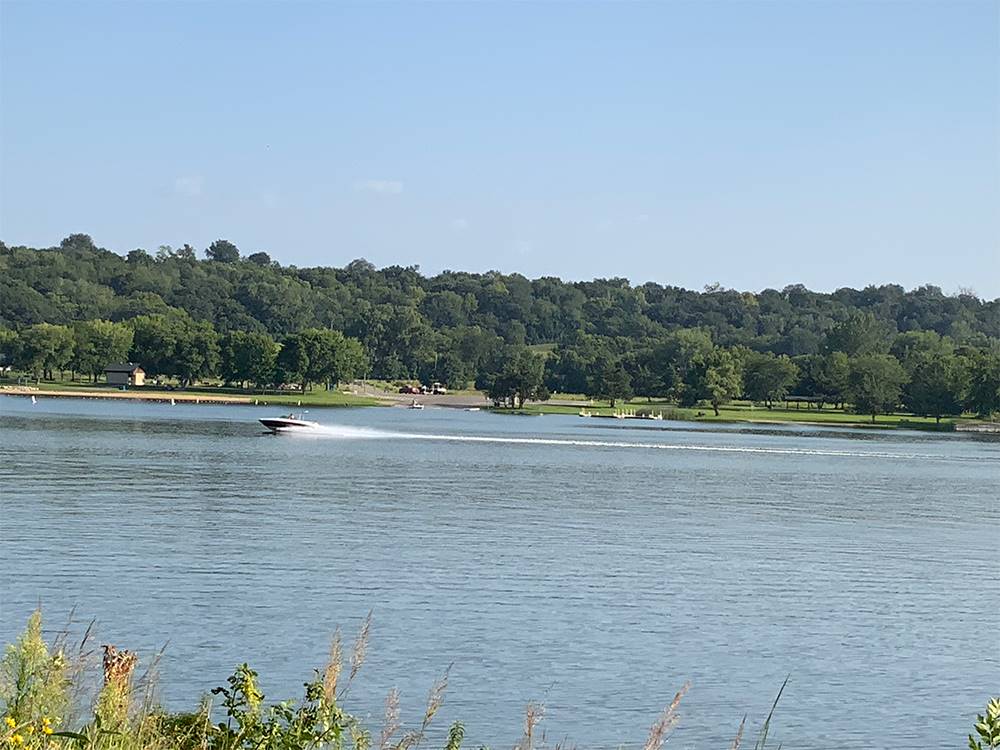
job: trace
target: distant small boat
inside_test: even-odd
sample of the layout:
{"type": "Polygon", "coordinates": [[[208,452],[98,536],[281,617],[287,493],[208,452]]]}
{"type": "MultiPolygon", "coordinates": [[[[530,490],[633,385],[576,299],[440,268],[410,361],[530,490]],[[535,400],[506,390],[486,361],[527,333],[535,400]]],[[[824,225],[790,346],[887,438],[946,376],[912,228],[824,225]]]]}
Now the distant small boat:
{"type": "Polygon", "coordinates": [[[465,409],[465,411],[472,412],[478,412],[481,410],[480,407],[469,407],[465,409]]]}
{"type": "Polygon", "coordinates": [[[301,419],[294,414],[287,414],[289,415],[269,418],[258,419],[267,429],[276,434],[282,432],[307,432],[315,429],[319,427],[318,423],[301,419]]]}
{"type": "Polygon", "coordinates": [[[413,409],[422,410],[425,406],[414,399],[408,406],[409,409],[413,409]]]}

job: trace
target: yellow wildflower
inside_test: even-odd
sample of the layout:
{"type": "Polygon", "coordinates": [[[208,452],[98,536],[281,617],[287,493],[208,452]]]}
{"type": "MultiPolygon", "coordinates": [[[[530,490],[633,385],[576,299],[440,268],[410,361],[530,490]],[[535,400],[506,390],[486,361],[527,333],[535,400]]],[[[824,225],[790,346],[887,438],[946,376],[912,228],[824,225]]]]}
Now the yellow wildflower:
{"type": "Polygon", "coordinates": [[[13,728],[17,725],[16,724],[15,720],[11,717],[7,716],[4,720],[8,728],[13,728]]]}
{"type": "Polygon", "coordinates": [[[15,734],[10,737],[10,742],[14,745],[23,745],[24,741],[23,737],[19,734],[15,734]]]}
{"type": "Polygon", "coordinates": [[[43,728],[43,733],[47,735],[51,735],[53,733],[53,729],[47,723],[43,728]]]}

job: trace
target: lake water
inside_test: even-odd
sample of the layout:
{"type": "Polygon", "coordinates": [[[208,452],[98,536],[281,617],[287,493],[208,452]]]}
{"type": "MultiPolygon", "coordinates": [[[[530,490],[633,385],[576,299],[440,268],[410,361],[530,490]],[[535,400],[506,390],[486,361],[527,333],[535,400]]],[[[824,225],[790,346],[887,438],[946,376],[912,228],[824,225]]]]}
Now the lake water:
{"type": "Polygon", "coordinates": [[[744,712],[756,727],[786,675],[791,675],[771,733],[788,748],[962,747],[974,715],[1000,687],[1000,442],[982,437],[773,427],[724,427],[557,417],[525,418],[439,409],[313,410],[309,416],[329,427],[316,437],[263,436],[255,420],[275,409],[156,404],[0,397],[1,636],[7,643],[39,601],[54,628],[75,608],[79,628],[97,617],[99,641],[137,649],[146,660],[166,643],[160,688],[168,707],[188,707],[245,659],[260,671],[269,698],[292,698],[323,660],[336,624],[352,634],[371,608],[374,622],[369,658],[347,702],[360,713],[380,716],[385,693],[394,685],[401,689],[405,720],[419,715],[431,682],[452,664],[439,730],[456,718],[467,724],[467,746],[510,746],[519,737],[525,702],[544,703],[546,737],[590,748],[641,744],[654,717],[684,681],[692,682],[671,747],[727,747],[744,712]]]}

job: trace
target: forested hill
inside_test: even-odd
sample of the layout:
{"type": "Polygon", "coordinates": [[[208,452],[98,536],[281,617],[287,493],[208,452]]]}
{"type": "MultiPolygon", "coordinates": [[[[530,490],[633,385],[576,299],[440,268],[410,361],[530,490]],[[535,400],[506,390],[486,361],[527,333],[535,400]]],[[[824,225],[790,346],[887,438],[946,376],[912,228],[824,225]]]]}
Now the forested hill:
{"type": "Polygon", "coordinates": [[[148,369],[188,380],[219,375],[228,380],[325,382],[351,372],[382,378],[436,379],[458,386],[521,367],[540,372],[535,353],[547,352],[545,383],[552,389],[610,393],[667,394],[693,401],[710,392],[753,394],[752,354],[778,369],[784,386],[763,391],[765,399],[786,390],[842,400],[842,388],[821,389],[809,379],[816,368],[841,367],[831,356],[892,356],[901,363],[916,362],[913,351],[930,355],[937,373],[946,357],[1000,351],[1000,300],[984,301],[971,294],[947,295],[932,285],[909,291],[894,285],[816,293],[798,285],[755,293],[713,288],[697,292],[650,282],[637,287],[620,278],[571,283],[548,277],[530,280],[518,274],[451,272],[425,277],[414,267],[377,268],[361,259],[340,268],[300,268],[278,265],[262,252],[243,257],[232,242],[217,240],[198,258],[195,249],[162,247],[153,255],[138,249],[124,257],[95,246],[88,235],[76,234],[47,249],[0,246],[0,335],[6,330],[10,360],[27,370],[48,372],[67,366],[97,373],[114,351],[136,358],[148,369]],[[351,368],[318,367],[319,335],[333,330],[361,342],[351,368]],[[738,366],[724,388],[710,385],[730,366],[712,365],[715,349],[733,355],[738,366]],[[254,345],[272,357],[278,343],[282,353],[275,368],[253,374],[254,345]],[[116,328],[100,320],[126,323],[118,350],[111,343],[116,328]]]}
{"type": "Polygon", "coordinates": [[[262,252],[242,258],[229,242],[217,241],[200,261],[192,248],[161,248],[154,256],[137,249],[124,257],[95,246],[87,235],[71,235],[55,248],[8,247],[0,242],[0,324],[15,328],[42,322],[63,324],[86,319],[124,320],[139,315],[184,310],[194,319],[211,322],[217,331],[260,330],[279,336],[311,327],[334,328],[366,342],[375,328],[393,332],[417,350],[424,338],[469,325],[500,336],[509,343],[539,344],[566,341],[583,332],[606,337],[655,338],[672,329],[701,327],[709,330],[718,346],[741,345],[791,356],[819,353],[829,330],[855,312],[869,313],[891,333],[927,329],[960,342],[975,338],[1000,336],[1000,300],[984,301],[970,295],[949,296],[933,285],[907,291],[896,285],[838,290],[830,294],[813,292],[799,285],[753,293],[716,288],[698,292],[650,282],[637,287],[620,278],[567,283],[552,277],[530,280],[518,274],[445,272],[432,277],[422,276],[416,267],[392,266],[380,269],[361,259],[341,268],[280,266],[262,252]]]}

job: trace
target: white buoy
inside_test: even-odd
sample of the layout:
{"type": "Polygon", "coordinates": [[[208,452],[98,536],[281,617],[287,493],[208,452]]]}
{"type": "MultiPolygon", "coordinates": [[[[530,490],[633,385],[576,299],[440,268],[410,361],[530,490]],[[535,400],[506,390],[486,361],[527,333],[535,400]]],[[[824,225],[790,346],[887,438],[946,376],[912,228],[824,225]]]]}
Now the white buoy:
{"type": "Polygon", "coordinates": [[[36,398],[33,394],[31,397],[31,400],[32,404],[36,404],[37,403],[36,398]]]}
{"type": "Polygon", "coordinates": [[[176,405],[175,403],[175,399],[171,397],[170,402],[172,406],[176,405]]]}

